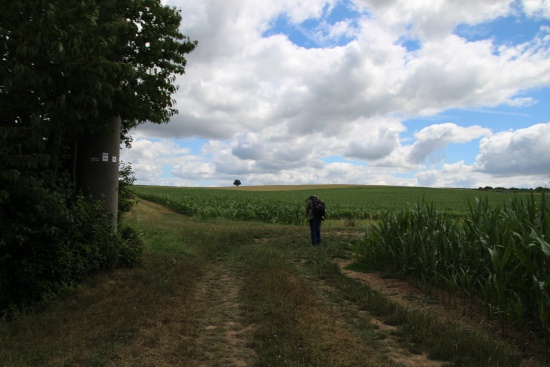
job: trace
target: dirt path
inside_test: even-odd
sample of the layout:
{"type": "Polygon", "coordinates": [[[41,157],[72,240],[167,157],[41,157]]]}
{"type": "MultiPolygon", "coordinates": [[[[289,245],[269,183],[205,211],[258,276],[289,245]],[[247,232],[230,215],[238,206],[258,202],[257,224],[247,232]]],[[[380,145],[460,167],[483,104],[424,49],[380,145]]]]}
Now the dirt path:
{"type": "MultiPolygon", "coordinates": [[[[359,314],[368,319],[368,323],[374,325],[375,333],[376,337],[382,340],[381,345],[386,358],[400,366],[407,367],[444,367],[448,362],[439,361],[430,359],[426,353],[412,353],[409,347],[399,341],[398,327],[386,323],[380,318],[367,314],[355,305],[347,305],[353,309],[352,314],[359,314]]],[[[396,286],[389,283],[376,274],[367,274],[344,269],[351,263],[350,259],[345,261],[337,261],[343,273],[352,278],[357,279],[365,283],[374,289],[377,287],[391,300],[407,307],[412,305],[402,301],[409,292],[411,286],[404,282],[396,286]]],[[[416,294],[420,294],[421,290],[417,290],[416,294]]],[[[346,322],[350,322],[349,317],[346,322]]]]}
{"type": "MultiPolygon", "coordinates": [[[[130,344],[120,349],[108,366],[182,366],[205,367],[219,366],[238,367],[258,366],[255,337],[256,325],[247,324],[245,307],[240,296],[244,283],[242,277],[233,266],[233,262],[215,261],[202,268],[196,278],[176,281],[171,297],[164,299],[153,316],[143,320],[130,344]]],[[[300,332],[308,349],[317,350],[312,353],[328,353],[323,361],[328,366],[369,366],[442,367],[444,362],[430,360],[425,354],[413,354],[393,336],[396,328],[370,316],[368,321],[376,326],[378,338],[383,339],[381,350],[374,350],[350,326],[359,321],[349,314],[340,312],[331,298],[315,292],[309,293],[308,288],[314,289],[324,282],[312,278],[300,277],[289,281],[303,287],[299,299],[308,299],[303,305],[297,305],[293,315],[295,326],[300,332]]],[[[168,262],[167,267],[185,267],[188,265],[168,262]]],[[[360,273],[345,272],[350,276],[360,277],[360,273]]],[[[355,309],[354,314],[363,312],[355,309]]],[[[182,278],[185,273],[179,273],[182,278]]]]}
{"type": "Polygon", "coordinates": [[[143,320],[132,343],[119,350],[116,357],[111,361],[110,366],[149,366],[153,367],[186,366],[201,367],[222,366],[241,367],[250,366],[255,353],[250,347],[251,329],[244,326],[242,316],[242,306],[238,299],[238,293],[242,283],[241,279],[226,267],[214,263],[192,283],[187,280],[181,282],[180,286],[176,286],[171,297],[162,301],[158,306],[154,316],[143,320]],[[190,284],[192,289],[187,288],[190,284]]]}
{"type": "Polygon", "coordinates": [[[424,289],[402,279],[390,278],[384,277],[377,273],[367,273],[359,272],[347,269],[348,265],[352,264],[352,260],[340,260],[338,264],[342,272],[347,276],[357,280],[375,290],[380,292],[393,301],[406,308],[420,310],[437,315],[442,319],[446,319],[459,320],[464,323],[468,323],[473,327],[479,327],[480,325],[487,324],[486,314],[485,310],[481,305],[472,303],[460,297],[453,297],[442,290],[437,291],[437,300],[424,289]]]}
{"type": "MultiPolygon", "coordinates": [[[[163,305],[156,318],[147,322],[139,332],[143,335],[123,352],[113,365],[142,366],[193,366],[199,367],[222,366],[239,367],[258,366],[256,332],[259,325],[250,325],[245,310],[249,305],[242,303],[243,280],[231,261],[222,259],[217,261],[208,262],[200,276],[193,282],[192,291],[177,289],[169,304],[163,305]],[[120,364],[121,359],[127,363],[120,364]]],[[[303,310],[299,310],[292,316],[305,346],[314,354],[325,355],[325,360],[319,366],[355,366],[443,367],[447,362],[431,360],[426,353],[411,351],[410,345],[403,344],[397,327],[386,324],[383,320],[367,314],[355,305],[347,305],[354,310],[346,312],[339,311],[329,296],[319,293],[309,300],[303,310]],[[380,339],[377,350],[373,350],[353,325],[357,323],[374,325],[372,338],[380,339]],[[362,315],[360,320],[352,315],[362,315]]],[[[344,274],[362,282],[405,308],[420,309],[438,314],[442,318],[463,319],[474,324],[481,320],[463,317],[460,307],[451,308],[430,300],[426,292],[404,281],[383,278],[376,274],[360,273],[344,269],[352,262],[335,259],[344,274]]],[[[301,277],[291,282],[309,284],[308,289],[323,287],[323,281],[307,277],[301,277]]],[[[255,246],[268,248],[279,246],[270,236],[256,241],[255,246]]],[[[335,231],[333,235],[340,237],[350,237],[353,233],[335,231]]],[[[310,357],[310,361],[317,361],[316,357],[310,357]]],[[[286,365],[274,361],[273,365],[286,365]]],[[[303,297],[311,297],[304,293],[303,297]]]]}
{"type": "Polygon", "coordinates": [[[193,365],[198,367],[221,366],[245,367],[250,365],[250,361],[254,359],[254,351],[250,346],[252,338],[252,327],[246,327],[243,320],[242,305],[239,300],[239,291],[242,286],[242,280],[226,267],[215,263],[203,277],[196,290],[195,305],[198,311],[197,317],[193,322],[196,335],[194,342],[193,365]]]}

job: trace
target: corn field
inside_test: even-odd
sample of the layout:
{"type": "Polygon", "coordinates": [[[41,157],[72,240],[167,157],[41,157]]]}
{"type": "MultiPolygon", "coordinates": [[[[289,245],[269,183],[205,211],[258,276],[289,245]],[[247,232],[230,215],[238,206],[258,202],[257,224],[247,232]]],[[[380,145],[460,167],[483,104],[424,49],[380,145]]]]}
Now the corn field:
{"type": "MultiPolygon", "coordinates": [[[[480,193],[475,190],[463,190],[378,186],[354,188],[321,189],[313,190],[308,189],[284,191],[247,191],[243,188],[225,190],[205,188],[162,187],[152,186],[133,186],[132,190],[137,196],[166,206],[179,213],[200,218],[222,218],[241,221],[258,221],[267,223],[300,225],[305,223],[304,209],[305,199],[312,193],[319,195],[327,204],[327,219],[348,221],[367,220],[378,220],[387,209],[393,211],[408,207],[422,197],[428,198],[438,204],[439,210],[445,211],[451,217],[460,218],[468,212],[468,200],[474,200],[480,193]]],[[[490,197],[491,202],[502,203],[508,200],[514,194],[504,194],[486,193],[486,197],[490,197]]]]}
{"type": "Polygon", "coordinates": [[[544,194],[513,198],[508,204],[491,206],[487,200],[476,199],[470,206],[467,215],[458,220],[452,215],[437,211],[434,204],[421,201],[412,208],[385,212],[382,219],[369,228],[364,239],[357,247],[357,254],[362,261],[387,270],[397,271],[404,275],[417,278],[428,287],[445,287],[455,293],[474,299],[480,299],[487,307],[488,316],[508,324],[525,327],[546,341],[550,341],[550,202],[544,194]]]}
{"type": "MultiPolygon", "coordinates": [[[[357,188],[320,189],[315,191],[327,204],[327,219],[332,220],[368,220],[372,225],[367,228],[364,238],[358,241],[355,250],[358,259],[382,270],[396,271],[406,276],[416,278],[427,287],[436,290],[444,287],[456,295],[464,296],[472,301],[479,300],[486,305],[489,319],[524,326],[550,343],[550,202],[544,194],[485,193],[474,190],[463,190],[372,186],[357,188]]],[[[284,191],[254,191],[167,187],[133,186],[132,190],[138,197],[161,204],[177,212],[202,219],[219,218],[241,221],[257,221],[275,224],[305,225],[304,205],[306,198],[312,193],[311,189],[284,191]]]]}
{"type": "Polygon", "coordinates": [[[163,205],[178,213],[203,219],[212,218],[222,218],[239,221],[256,221],[277,224],[302,224],[305,220],[302,202],[263,194],[228,191],[223,190],[193,189],[181,188],[136,186],[132,189],[138,197],[163,205]]]}

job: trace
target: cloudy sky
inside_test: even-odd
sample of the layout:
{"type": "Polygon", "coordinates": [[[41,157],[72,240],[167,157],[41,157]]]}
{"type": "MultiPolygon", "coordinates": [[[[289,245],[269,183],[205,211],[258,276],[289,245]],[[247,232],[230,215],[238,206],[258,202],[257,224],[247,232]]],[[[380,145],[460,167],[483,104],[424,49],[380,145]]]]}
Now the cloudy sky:
{"type": "Polygon", "coordinates": [[[138,184],[189,186],[231,186],[236,178],[244,185],[328,184],[335,183],[382,185],[476,188],[480,186],[527,187],[550,186],[550,0],[165,0],[166,4],[178,8],[183,16],[181,32],[200,44],[187,58],[186,74],[176,79],[180,90],[174,95],[179,113],[169,124],[158,125],[147,123],[130,132],[134,139],[132,148],[123,150],[121,160],[132,165],[138,184]]]}

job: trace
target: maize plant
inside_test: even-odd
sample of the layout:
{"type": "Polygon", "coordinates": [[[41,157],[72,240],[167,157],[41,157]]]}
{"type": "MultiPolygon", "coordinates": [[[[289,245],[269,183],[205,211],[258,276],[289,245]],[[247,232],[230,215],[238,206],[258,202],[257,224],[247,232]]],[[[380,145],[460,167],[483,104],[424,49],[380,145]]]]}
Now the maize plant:
{"type": "Polygon", "coordinates": [[[408,209],[384,212],[381,219],[366,231],[364,240],[357,245],[356,252],[359,260],[385,270],[398,271],[405,275],[415,277],[428,286],[443,287],[470,297],[480,297],[487,306],[488,314],[514,325],[529,325],[534,332],[550,341],[550,203],[544,193],[542,195],[516,198],[502,205],[491,206],[488,201],[479,199],[469,206],[469,213],[461,218],[436,210],[434,205],[422,202],[408,209]]]}

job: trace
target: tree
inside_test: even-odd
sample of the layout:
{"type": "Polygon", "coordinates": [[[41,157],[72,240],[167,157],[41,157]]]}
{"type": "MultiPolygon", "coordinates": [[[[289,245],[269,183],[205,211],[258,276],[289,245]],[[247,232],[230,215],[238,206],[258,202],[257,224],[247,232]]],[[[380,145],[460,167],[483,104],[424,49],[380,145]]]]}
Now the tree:
{"type": "Polygon", "coordinates": [[[137,202],[136,196],[133,193],[130,188],[134,183],[136,179],[130,163],[126,163],[120,162],[119,179],[119,186],[118,184],[119,192],[118,197],[119,201],[118,210],[118,218],[121,219],[123,215],[131,211],[133,207],[137,202]]]}
{"type": "Polygon", "coordinates": [[[233,184],[238,187],[240,184],[241,186],[241,181],[239,180],[235,180],[233,184]]]}
{"type": "Polygon", "coordinates": [[[118,165],[118,150],[104,151],[105,141],[110,139],[109,146],[118,146],[119,139],[130,145],[129,130],[143,122],[164,123],[177,112],[173,107],[172,94],[176,91],[175,76],[184,73],[186,62],[184,55],[192,51],[197,44],[178,31],[182,16],[173,8],[162,5],[161,0],[82,0],[74,2],[62,0],[39,0],[11,1],[1,0],[0,37],[3,44],[0,61],[0,77],[3,82],[0,88],[1,131],[2,143],[16,145],[13,149],[9,147],[1,153],[10,157],[2,175],[14,182],[26,177],[21,168],[49,168],[55,177],[64,169],[68,169],[76,184],[82,189],[96,196],[107,193],[101,186],[116,192],[118,165]],[[108,184],[105,184],[106,174],[100,170],[92,175],[85,175],[96,166],[109,166],[108,184]],[[26,146],[24,152],[17,145],[17,140],[26,146]]]}
{"type": "Polygon", "coordinates": [[[172,95],[177,89],[176,76],[185,73],[186,55],[198,45],[178,31],[182,16],[173,8],[162,5],[161,0],[28,0],[22,1],[0,0],[0,176],[0,308],[11,300],[38,296],[42,293],[55,293],[47,284],[69,284],[77,278],[111,265],[116,254],[117,234],[103,232],[110,227],[116,231],[117,223],[118,152],[121,142],[131,145],[130,129],[144,122],[166,123],[176,112],[172,95]],[[108,165],[108,171],[90,169],[97,163],[108,165]],[[85,202],[79,192],[93,195],[95,200],[85,202]],[[106,207],[101,202],[100,197],[105,198],[106,207]],[[106,206],[110,212],[110,222],[107,216],[106,206]]]}

